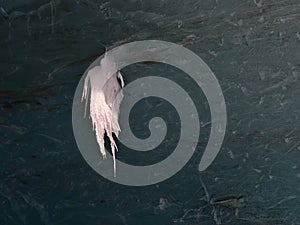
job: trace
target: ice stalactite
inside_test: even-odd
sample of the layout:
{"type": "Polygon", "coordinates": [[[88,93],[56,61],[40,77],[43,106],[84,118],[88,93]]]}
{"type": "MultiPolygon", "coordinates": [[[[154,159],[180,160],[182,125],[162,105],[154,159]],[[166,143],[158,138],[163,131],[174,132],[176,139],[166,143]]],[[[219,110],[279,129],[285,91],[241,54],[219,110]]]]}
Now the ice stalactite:
{"type": "Polygon", "coordinates": [[[94,131],[96,135],[96,139],[100,149],[100,151],[104,159],[106,158],[106,152],[104,144],[104,135],[106,134],[109,139],[113,158],[114,168],[114,174],[116,177],[116,156],[117,146],[113,138],[113,133],[118,137],[120,131],[120,127],[118,122],[119,110],[120,105],[123,98],[122,88],[124,87],[124,81],[120,72],[116,73],[117,69],[116,65],[112,59],[105,55],[101,61],[100,66],[96,66],[89,70],[84,82],[82,97],[81,101],[86,100],[85,113],[85,117],[87,112],[87,104],[90,99],[89,111],[89,115],[92,121],[94,131]],[[102,81],[108,78],[106,82],[102,81]]]}

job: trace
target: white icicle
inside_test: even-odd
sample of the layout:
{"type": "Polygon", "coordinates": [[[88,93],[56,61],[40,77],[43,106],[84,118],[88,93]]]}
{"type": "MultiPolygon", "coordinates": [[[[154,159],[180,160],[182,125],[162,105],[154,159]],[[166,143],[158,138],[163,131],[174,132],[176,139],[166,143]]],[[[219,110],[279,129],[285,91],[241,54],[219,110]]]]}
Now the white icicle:
{"type": "Polygon", "coordinates": [[[100,65],[101,66],[97,66],[88,71],[88,73],[85,79],[82,96],[82,101],[85,100],[86,102],[85,117],[86,115],[87,103],[90,96],[90,112],[89,114],[92,121],[93,126],[93,130],[95,131],[97,143],[98,143],[103,158],[106,158],[106,153],[104,145],[104,136],[106,132],[111,144],[111,149],[113,157],[114,169],[114,174],[116,177],[116,159],[115,155],[117,150],[117,146],[113,138],[113,133],[118,137],[120,131],[120,127],[118,122],[119,110],[120,104],[123,98],[122,88],[124,84],[123,78],[120,72],[113,74],[117,69],[116,64],[106,56],[101,60],[100,65]],[[103,77],[108,77],[111,76],[106,82],[102,87],[103,77]],[[117,80],[120,79],[121,87],[117,80]]]}

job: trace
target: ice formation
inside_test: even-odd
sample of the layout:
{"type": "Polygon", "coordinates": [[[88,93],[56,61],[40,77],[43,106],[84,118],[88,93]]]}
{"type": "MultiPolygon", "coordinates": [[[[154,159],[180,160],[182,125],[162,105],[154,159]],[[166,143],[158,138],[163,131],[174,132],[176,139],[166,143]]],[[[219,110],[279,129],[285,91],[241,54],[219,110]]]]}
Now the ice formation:
{"type": "Polygon", "coordinates": [[[108,137],[110,141],[112,154],[113,158],[114,168],[114,176],[116,176],[116,159],[115,155],[117,150],[117,146],[113,138],[113,133],[118,137],[120,131],[120,127],[118,121],[119,110],[120,104],[123,98],[122,88],[124,87],[124,81],[122,76],[120,72],[114,72],[118,70],[117,69],[116,65],[112,59],[105,55],[103,59],[100,62],[100,66],[96,66],[89,70],[84,82],[82,97],[81,101],[86,100],[85,113],[86,117],[87,105],[90,97],[90,104],[89,106],[90,110],[89,114],[92,121],[93,127],[98,145],[99,145],[100,151],[104,159],[106,158],[106,152],[104,144],[104,138],[105,132],[108,137]],[[103,82],[107,77],[108,79],[103,85],[103,82]]]}

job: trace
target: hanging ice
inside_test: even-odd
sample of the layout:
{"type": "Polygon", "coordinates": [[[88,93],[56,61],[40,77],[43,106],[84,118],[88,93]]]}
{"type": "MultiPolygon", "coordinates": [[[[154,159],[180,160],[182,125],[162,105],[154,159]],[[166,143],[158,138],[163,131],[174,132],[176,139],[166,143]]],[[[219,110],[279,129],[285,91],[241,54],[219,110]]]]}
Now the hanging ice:
{"type": "Polygon", "coordinates": [[[119,110],[120,104],[123,98],[122,88],[124,87],[124,82],[122,76],[120,72],[114,73],[117,69],[116,65],[113,60],[106,56],[100,61],[100,66],[96,66],[90,70],[89,70],[84,82],[82,97],[81,101],[86,100],[85,113],[86,117],[87,106],[90,96],[90,110],[89,114],[92,121],[93,126],[93,130],[95,131],[97,143],[98,143],[103,158],[106,158],[106,151],[104,145],[104,138],[105,132],[110,140],[114,166],[114,174],[116,177],[116,159],[115,155],[117,150],[117,146],[113,138],[113,133],[118,137],[120,131],[120,127],[118,121],[119,110]],[[103,80],[109,77],[107,81],[103,85],[103,80]],[[120,84],[119,84],[118,80],[119,78],[120,84]]]}

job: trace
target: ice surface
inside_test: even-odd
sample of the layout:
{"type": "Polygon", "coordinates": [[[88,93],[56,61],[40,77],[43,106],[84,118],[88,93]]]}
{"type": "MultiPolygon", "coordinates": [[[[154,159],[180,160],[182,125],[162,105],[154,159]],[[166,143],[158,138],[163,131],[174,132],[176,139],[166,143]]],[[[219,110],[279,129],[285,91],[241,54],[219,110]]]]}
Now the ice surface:
{"type": "MultiPolygon", "coordinates": [[[[250,0],[230,1],[194,0],[182,1],[177,0],[109,1],[92,0],[84,1],[58,0],[5,0],[0,3],[0,37],[1,73],[0,80],[0,148],[1,152],[0,175],[0,224],[11,225],[28,224],[32,225],[49,224],[55,225],[104,224],[150,225],[155,224],[191,225],[232,224],[248,225],[269,224],[283,225],[300,224],[300,100],[300,53],[299,0],[250,0]],[[151,64],[137,64],[121,69],[127,85],[139,77],[150,76],[164,76],[174,80],[186,90],[195,102],[201,122],[200,138],[195,154],[186,167],[170,179],[158,184],[139,188],[122,186],[105,179],[91,169],[78,150],[74,137],[71,120],[74,92],[84,71],[104,50],[103,45],[113,47],[133,41],[150,39],[164,40],[185,46],[197,54],[207,63],[218,79],[226,101],[228,124],[222,150],[209,169],[200,174],[197,168],[210,133],[210,110],[199,90],[184,73],[163,65],[151,64]],[[236,203],[242,196],[245,200],[242,208],[236,203]],[[167,207],[160,209],[167,200],[167,207]]],[[[157,151],[140,152],[119,147],[118,158],[124,162],[133,165],[144,165],[149,162],[159,162],[172,151],[180,134],[178,121],[166,120],[169,134],[157,151]]],[[[156,116],[168,118],[176,114],[175,109],[166,106],[159,100],[147,98],[134,107],[130,121],[138,138],[148,137],[148,120],[156,116]]],[[[117,176],[121,178],[121,166],[117,163],[117,176]]]]}

